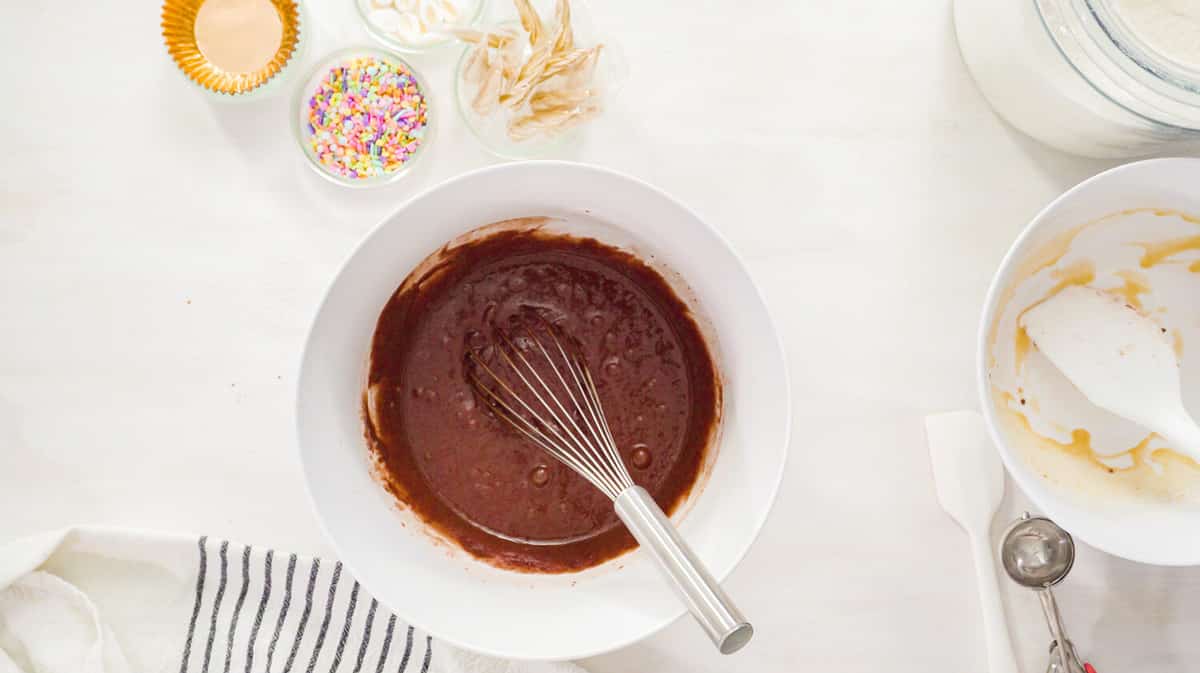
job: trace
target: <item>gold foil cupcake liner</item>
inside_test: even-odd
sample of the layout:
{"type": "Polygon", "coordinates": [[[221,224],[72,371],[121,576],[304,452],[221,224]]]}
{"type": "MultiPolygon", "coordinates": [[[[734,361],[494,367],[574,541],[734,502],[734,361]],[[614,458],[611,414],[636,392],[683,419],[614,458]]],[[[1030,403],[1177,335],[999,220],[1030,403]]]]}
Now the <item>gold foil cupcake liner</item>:
{"type": "Polygon", "coordinates": [[[230,95],[245,94],[265,84],[282,71],[297,50],[300,36],[300,12],[297,0],[269,0],[280,16],[283,32],[279,47],[269,62],[257,71],[233,73],[220,69],[209,61],[199,49],[194,31],[197,12],[206,0],[165,0],[162,10],[162,32],[168,51],[179,68],[195,83],[213,92],[230,95]]]}

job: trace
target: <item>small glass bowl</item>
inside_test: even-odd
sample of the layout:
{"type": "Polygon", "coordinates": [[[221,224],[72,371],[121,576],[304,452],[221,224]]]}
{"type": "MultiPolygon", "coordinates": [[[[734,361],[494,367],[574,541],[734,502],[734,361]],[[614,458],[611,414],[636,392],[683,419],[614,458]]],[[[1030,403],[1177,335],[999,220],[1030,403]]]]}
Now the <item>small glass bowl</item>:
{"type": "MultiPolygon", "coordinates": [[[[507,131],[508,113],[500,112],[484,117],[475,112],[471,104],[473,92],[464,86],[464,72],[468,55],[473,45],[467,45],[463,50],[454,72],[454,95],[457,109],[466,126],[487,151],[500,158],[516,160],[543,158],[563,155],[588,129],[602,119],[617,98],[629,77],[628,63],[618,42],[597,36],[583,2],[575,2],[573,12],[574,33],[581,44],[603,43],[596,71],[596,85],[602,92],[602,109],[598,117],[560,133],[517,141],[510,138],[507,131]]],[[[489,28],[520,29],[518,21],[503,21],[489,28]]]]}
{"type": "MultiPolygon", "coordinates": [[[[402,41],[395,36],[381,29],[370,20],[370,13],[379,8],[374,5],[375,0],[352,0],[360,18],[370,36],[384,47],[395,52],[411,54],[423,53],[439,49],[457,43],[456,38],[449,36],[431,37],[418,43],[402,41]]],[[[463,18],[454,26],[463,27],[473,26],[478,22],[486,7],[488,0],[462,0],[464,7],[463,18]]]]}
{"type": "Polygon", "coordinates": [[[416,162],[427,153],[429,144],[433,141],[435,126],[435,107],[430,100],[430,88],[424,78],[410,63],[393,53],[372,47],[354,47],[333,52],[319,60],[305,80],[295,97],[291,114],[294,135],[302,152],[310,165],[319,175],[339,185],[354,188],[365,188],[391,184],[409,173],[416,162]],[[353,178],[332,173],[321,161],[311,147],[309,141],[311,133],[308,129],[307,112],[308,102],[318,83],[330,69],[358,57],[371,57],[402,66],[410,72],[424,96],[426,105],[426,124],[424,133],[417,147],[404,164],[398,170],[368,178],[353,178]]]}

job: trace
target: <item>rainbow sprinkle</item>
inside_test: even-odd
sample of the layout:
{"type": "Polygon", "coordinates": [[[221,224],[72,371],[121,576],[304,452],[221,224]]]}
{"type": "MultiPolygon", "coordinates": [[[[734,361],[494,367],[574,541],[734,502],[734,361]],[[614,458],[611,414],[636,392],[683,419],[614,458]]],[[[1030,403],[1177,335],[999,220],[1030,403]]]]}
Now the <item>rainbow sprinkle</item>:
{"type": "Polygon", "coordinates": [[[353,180],[365,180],[400,171],[414,156],[424,140],[428,125],[428,109],[425,97],[412,71],[402,63],[373,56],[356,56],[344,63],[332,67],[319,82],[307,102],[306,137],[308,145],[320,165],[333,175],[353,180]]]}

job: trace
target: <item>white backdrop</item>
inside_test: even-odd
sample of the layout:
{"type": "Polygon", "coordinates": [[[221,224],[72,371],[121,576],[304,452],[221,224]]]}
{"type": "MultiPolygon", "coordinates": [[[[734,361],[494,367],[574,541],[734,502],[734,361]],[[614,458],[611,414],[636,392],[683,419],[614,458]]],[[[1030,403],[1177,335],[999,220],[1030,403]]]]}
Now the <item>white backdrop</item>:
{"type": "MultiPolygon", "coordinates": [[[[763,534],[728,586],[759,629],[755,644],[734,658],[720,659],[686,620],[636,647],[586,662],[595,672],[805,671],[958,673],[983,667],[983,645],[966,539],[936,505],[920,418],[928,412],[976,406],[972,376],[975,325],[988,279],[1019,228],[1054,195],[1111,164],[1069,157],[1034,144],[1000,122],[977,93],[958,56],[948,0],[894,3],[859,0],[713,2],[593,0],[595,21],[621,41],[633,71],[623,101],[571,158],[613,167],[651,181],[697,209],[743,253],[775,313],[790,356],[795,396],[794,442],[781,496],[763,534]]],[[[306,168],[290,133],[288,96],[240,106],[213,105],[175,72],[160,42],[156,3],[100,0],[84,4],[8,3],[0,17],[0,153],[0,539],[73,523],[100,523],[207,533],[314,554],[331,554],[308,507],[292,437],[292,389],[303,332],[327,281],[361,235],[414,191],[493,160],[478,147],[450,107],[452,52],[416,59],[441,107],[436,145],[411,177],[392,187],[356,193],[326,183],[306,168]]],[[[1070,634],[1102,673],[1195,671],[1200,650],[1200,570],[1141,567],[1084,549],[1060,596],[1070,634]]],[[[1026,673],[1044,670],[1048,640],[1033,594],[1009,592],[1010,619],[1026,673]]],[[[367,40],[348,0],[315,0],[309,10],[319,33],[307,56],[367,40]]],[[[1009,515],[1024,502],[1010,495],[1009,515]]]]}

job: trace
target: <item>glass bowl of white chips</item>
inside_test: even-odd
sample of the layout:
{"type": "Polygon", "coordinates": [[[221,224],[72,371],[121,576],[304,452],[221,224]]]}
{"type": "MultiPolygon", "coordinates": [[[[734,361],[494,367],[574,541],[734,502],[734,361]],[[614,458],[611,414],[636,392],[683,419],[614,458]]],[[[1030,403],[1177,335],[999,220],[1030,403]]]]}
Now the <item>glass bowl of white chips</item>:
{"type": "Polygon", "coordinates": [[[479,20],[485,9],[488,0],[353,0],[359,15],[372,38],[389,50],[404,53],[422,53],[457,43],[455,38],[444,29],[471,26],[479,20]]]}

